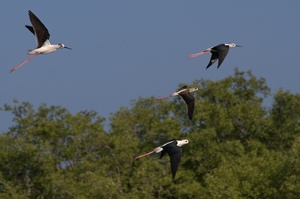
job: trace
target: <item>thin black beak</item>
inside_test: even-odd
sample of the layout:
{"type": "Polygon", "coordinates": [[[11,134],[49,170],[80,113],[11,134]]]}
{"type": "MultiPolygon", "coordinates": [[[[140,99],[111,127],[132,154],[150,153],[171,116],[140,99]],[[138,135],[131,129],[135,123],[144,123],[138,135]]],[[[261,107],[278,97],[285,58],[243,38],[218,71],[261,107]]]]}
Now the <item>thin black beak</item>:
{"type": "Polygon", "coordinates": [[[73,49],[65,46],[64,48],[71,50],[73,49]]]}
{"type": "Polygon", "coordinates": [[[241,47],[243,46],[237,45],[235,46],[237,47],[241,47]]]}

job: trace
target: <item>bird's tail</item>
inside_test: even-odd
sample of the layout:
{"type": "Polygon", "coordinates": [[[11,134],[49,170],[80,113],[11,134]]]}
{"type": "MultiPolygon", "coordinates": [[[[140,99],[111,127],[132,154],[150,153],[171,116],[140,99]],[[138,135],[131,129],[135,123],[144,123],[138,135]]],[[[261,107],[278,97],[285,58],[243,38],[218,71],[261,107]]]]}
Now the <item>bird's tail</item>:
{"type": "Polygon", "coordinates": [[[33,54],[31,55],[38,54],[35,50],[36,49],[29,49],[27,53],[28,54],[33,54]]]}

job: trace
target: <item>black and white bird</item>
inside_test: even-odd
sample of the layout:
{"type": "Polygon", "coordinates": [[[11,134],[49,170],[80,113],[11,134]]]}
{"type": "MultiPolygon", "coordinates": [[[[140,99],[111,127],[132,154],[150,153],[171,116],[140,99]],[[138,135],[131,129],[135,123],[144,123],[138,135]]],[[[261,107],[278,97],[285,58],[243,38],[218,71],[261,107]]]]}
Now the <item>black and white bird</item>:
{"type": "Polygon", "coordinates": [[[183,86],[175,92],[163,97],[157,98],[159,100],[164,99],[175,96],[180,95],[183,100],[184,100],[187,107],[188,112],[188,116],[190,120],[192,120],[194,109],[195,99],[193,95],[191,93],[196,91],[199,89],[195,87],[193,88],[188,88],[187,86],[183,86]]]}
{"type": "Polygon", "coordinates": [[[229,48],[240,47],[242,47],[234,43],[230,43],[232,44],[220,44],[207,49],[203,51],[198,53],[192,54],[189,55],[189,58],[193,58],[207,53],[210,52],[212,53],[211,58],[206,68],[206,69],[208,68],[218,60],[218,67],[216,68],[219,68],[222,63],[227,55],[229,51],[229,48]]]}
{"type": "Polygon", "coordinates": [[[190,142],[186,139],[182,140],[176,140],[174,139],[158,147],[157,147],[152,151],[142,155],[135,157],[135,160],[140,158],[144,157],[153,153],[159,153],[161,152],[160,158],[161,158],[167,153],[169,154],[172,174],[173,180],[175,177],[176,173],[178,169],[182,154],[182,146],[189,143],[190,142]]]}
{"type": "Polygon", "coordinates": [[[34,13],[29,10],[29,16],[32,26],[26,25],[25,27],[32,33],[33,33],[36,39],[37,45],[36,49],[30,50],[28,50],[28,54],[32,55],[23,62],[17,66],[13,68],[10,72],[12,72],[18,69],[19,68],[31,59],[40,54],[48,54],[53,52],[61,48],[71,49],[72,48],[67,47],[63,44],[59,43],[54,45],[50,44],[50,35],[46,27],[45,26],[38,18],[34,13]]]}

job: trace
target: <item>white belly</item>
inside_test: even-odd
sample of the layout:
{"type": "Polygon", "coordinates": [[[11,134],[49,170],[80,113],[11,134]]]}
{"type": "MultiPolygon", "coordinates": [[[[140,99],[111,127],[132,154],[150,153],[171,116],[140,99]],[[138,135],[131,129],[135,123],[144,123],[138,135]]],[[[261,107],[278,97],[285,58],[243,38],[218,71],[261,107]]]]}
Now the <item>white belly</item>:
{"type": "Polygon", "coordinates": [[[57,50],[57,49],[56,47],[51,45],[46,45],[48,46],[43,46],[39,48],[32,50],[30,50],[29,49],[28,54],[48,54],[53,52],[57,50]]]}

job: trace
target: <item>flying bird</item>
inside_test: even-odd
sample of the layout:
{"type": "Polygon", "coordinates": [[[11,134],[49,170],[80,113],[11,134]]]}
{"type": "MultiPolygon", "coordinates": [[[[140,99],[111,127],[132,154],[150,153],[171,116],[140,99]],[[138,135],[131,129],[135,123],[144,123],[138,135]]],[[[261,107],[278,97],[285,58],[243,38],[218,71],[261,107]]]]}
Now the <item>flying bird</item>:
{"type": "Polygon", "coordinates": [[[25,27],[32,33],[33,33],[36,39],[37,45],[36,49],[30,50],[28,50],[28,54],[32,55],[23,62],[17,66],[13,68],[10,72],[12,72],[16,70],[22,66],[30,60],[40,54],[48,54],[53,52],[61,48],[72,49],[68,47],[61,43],[54,45],[50,44],[50,35],[47,28],[45,26],[38,18],[34,13],[29,10],[29,16],[32,26],[26,25],[25,27]]]}
{"type": "Polygon", "coordinates": [[[218,69],[224,60],[229,51],[229,48],[240,47],[242,47],[234,43],[230,43],[232,44],[220,44],[213,47],[211,47],[203,51],[198,53],[192,54],[189,55],[189,58],[193,58],[207,53],[210,52],[212,53],[211,58],[206,68],[207,69],[218,60],[218,67],[217,67],[218,69]]]}
{"type": "Polygon", "coordinates": [[[170,94],[170,95],[165,96],[160,98],[156,98],[159,100],[164,99],[175,96],[180,95],[183,100],[185,101],[187,108],[188,112],[188,116],[190,120],[192,120],[194,109],[194,105],[195,99],[193,95],[191,93],[196,91],[199,89],[195,87],[193,88],[188,88],[187,86],[183,86],[175,92],[170,94]]]}
{"type": "Polygon", "coordinates": [[[160,153],[161,151],[160,159],[167,153],[169,154],[172,174],[172,176],[174,180],[181,158],[182,154],[182,150],[181,146],[182,146],[189,143],[190,142],[186,139],[182,140],[176,140],[174,139],[170,141],[158,147],[157,147],[152,151],[142,155],[138,156],[134,158],[135,160],[146,156],[151,154],[155,152],[156,153],[160,153]]]}

